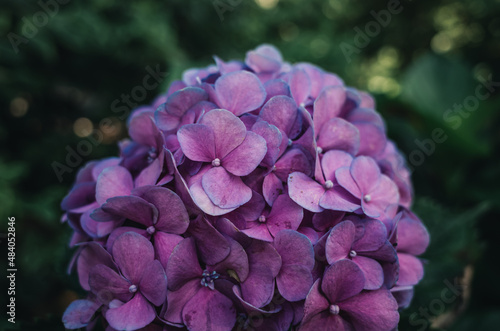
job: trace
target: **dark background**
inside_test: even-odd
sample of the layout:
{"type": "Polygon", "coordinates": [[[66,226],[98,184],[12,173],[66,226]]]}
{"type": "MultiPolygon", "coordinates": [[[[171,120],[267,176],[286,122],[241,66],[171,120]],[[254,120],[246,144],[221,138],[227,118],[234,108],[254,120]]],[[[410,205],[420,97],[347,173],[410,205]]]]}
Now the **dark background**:
{"type": "MultiPolygon", "coordinates": [[[[386,119],[389,135],[411,161],[416,194],[414,210],[423,219],[431,234],[431,245],[423,257],[428,261],[424,280],[416,288],[416,295],[411,306],[401,314],[400,330],[444,329],[449,330],[497,330],[500,323],[499,249],[500,211],[500,176],[499,83],[487,99],[474,104],[475,91],[482,78],[500,82],[500,0],[439,1],[425,0],[401,1],[402,12],[390,16],[390,22],[347,58],[340,45],[356,46],[358,32],[374,26],[371,11],[388,10],[388,1],[334,0],[232,0],[106,1],[102,0],[50,2],[53,15],[46,14],[43,4],[32,1],[13,0],[0,2],[0,231],[7,232],[7,216],[16,217],[17,309],[15,330],[62,330],[61,315],[68,304],[83,294],[74,275],[68,276],[65,272],[73,251],[67,246],[71,232],[68,226],[60,223],[61,212],[59,203],[73,182],[77,167],[71,166],[72,172],[65,172],[60,182],[53,169],[54,161],[65,165],[68,148],[74,150],[90,137],[80,137],[94,129],[104,134],[103,142],[92,147],[89,155],[75,161],[78,167],[88,160],[117,154],[116,142],[126,136],[126,123],[112,105],[125,105],[120,98],[142,84],[148,66],[168,73],[167,78],[154,90],[149,90],[141,103],[149,103],[188,67],[210,65],[213,53],[226,60],[234,58],[243,59],[246,51],[262,43],[275,44],[289,62],[309,61],[341,76],[347,84],[371,92],[377,99],[377,109],[386,119]],[[444,142],[431,142],[435,129],[443,131],[447,138],[444,142]],[[453,107],[471,101],[470,111],[453,112],[453,107]],[[455,292],[448,292],[449,283],[454,286],[455,292]]],[[[6,289],[5,276],[7,248],[4,239],[1,248],[1,305],[5,308],[6,289]]],[[[2,308],[0,329],[12,329],[2,308]]]]}

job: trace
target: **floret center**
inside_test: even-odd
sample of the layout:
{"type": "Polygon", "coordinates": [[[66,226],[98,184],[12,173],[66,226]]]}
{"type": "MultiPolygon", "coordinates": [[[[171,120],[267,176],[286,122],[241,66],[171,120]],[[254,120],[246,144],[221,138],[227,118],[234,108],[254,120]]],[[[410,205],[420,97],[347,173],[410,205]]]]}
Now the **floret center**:
{"type": "Polygon", "coordinates": [[[326,189],[330,189],[333,188],[334,185],[332,181],[331,180],[327,180],[324,185],[324,186],[326,189]]]}
{"type": "Polygon", "coordinates": [[[352,258],[356,257],[357,255],[356,251],[352,250],[349,252],[349,256],[352,258]]]}
{"type": "Polygon", "coordinates": [[[371,196],[369,194],[365,194],[363,198],[365,202],[370,202],[371,200],[371,196]]]}
{"type": "Polygon", "coordinates": [[[131,285],[129,288],[129,292],[131,293],[135,293],[137,290],[137,286],[135,285],[131,285]]]}
{"type": "Polygon", "coordinates": [[[329,310],[332,315],[338,315],[340,311],[339,306],[337,305],[332,304],[331,306],[330,304],[329,310]]]}
{"type": "Polygon", "coordinates": [[[147,228],[147,232],[151,235],[154,234],[156,230],[154,226],[150,226],[147,228]]]}
{"type": "Polygon", "coordinates": [[[219,167],[221,164],[221,162],[219,158],[215,158],[212,162],[212,166],[217,167],[219,167]]]}
{"type": "Polygon", "coordinates": [[[258,218],[258,220],[259,222],[264,223],[266,222],[266,216],[262,215],[258,218]]]}
{"type": "Polygon", "coordinates": [[[212,271],[211,274],[208,270],[204,270],[203,275],[202,273],[201,285],[209,288],[213,290],[215,289],[214,284],[214,280],[218,279],[220,275],[215,271],[212,271]]]}

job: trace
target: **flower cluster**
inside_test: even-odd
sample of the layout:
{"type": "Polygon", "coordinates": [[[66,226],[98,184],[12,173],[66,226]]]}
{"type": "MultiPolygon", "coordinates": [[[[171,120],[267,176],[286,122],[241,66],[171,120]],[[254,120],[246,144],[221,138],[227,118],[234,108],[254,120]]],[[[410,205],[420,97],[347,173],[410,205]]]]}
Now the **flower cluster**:
{"type": "Polygon", "coordinates": [[[73,302],[62,317],[67,329],[91,328],[100,321],[109,330],[331,330],[394,330],[399,322],[399,311],[410,303],[414,286],[423,278],[423,263],[417,256],[424,252],[429,242],[428,231],[410,210],[412,191],[408,170],[394,144],[387,139],[384,123],[370,95],[346,86],[340,78],[308,63],[288,64],[275,47],[263,45],[247,53],[245,60],[227,62],[215,57],[216,64],[206,68],[189,70],[151,105],[135,109],[128,121],[130,140],[120,142],[120,156],[89,163],[79,171],[74,186],[62,202],[63,219],[74,231],[70,246],[77,248],[70,269],[76,269],[82,288],[89,292],[87,298],[73,302]]]}

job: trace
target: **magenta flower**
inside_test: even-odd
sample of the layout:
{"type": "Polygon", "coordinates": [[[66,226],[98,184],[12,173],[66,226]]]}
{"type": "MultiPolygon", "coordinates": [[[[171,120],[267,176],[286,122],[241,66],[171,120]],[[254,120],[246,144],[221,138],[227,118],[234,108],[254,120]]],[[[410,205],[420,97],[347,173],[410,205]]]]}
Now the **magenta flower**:
{"type": "Polygon", "coordinates": [[[330,266],[325,272],[322,280],[317,280],[312,287],[306,299],[304,309],[304,316],[300,330],[355,330],[366,331],[391,330],[396,327],[399,320],[398,307],[397,303],[388,290],[384,289],[373,291],[363,291],[365,281],[363,273],[356,264],[348,260],[341,260],[330,266]]]}
{"type": "Polygon", "coordinates": [[[380,169],[376,163],[372,158],[364,156],[359,156],[352,161],[351,165],[340,168],[336,171],[335,176],[339,184],[357,198],[361,200],[361,206],[365,214],[370,217],[379,217],[389,205],[399,203],[399,195],[397,187],[388,177],[380,173],[380,169]]]}
{"type": "MultiPolygon", "coordinates": [[[[212,203],[220,208],[229,209],[238,207],[249,201],[251,197],[251,189],[245,185],[239,176],[249,175],[261,162],[267,152],[266,141],[262,137],[251,131],[247,131],[243,122],[231,113],[225,110],[212,110],[205,114],[198,124],[184,125],[178,132],[179,142],[186,157],[194,161],[208,163],[212,166],[201,178],[201,187],[212,203]]],[[[195,199],[202,193],[192,192],[195,199]]]]}

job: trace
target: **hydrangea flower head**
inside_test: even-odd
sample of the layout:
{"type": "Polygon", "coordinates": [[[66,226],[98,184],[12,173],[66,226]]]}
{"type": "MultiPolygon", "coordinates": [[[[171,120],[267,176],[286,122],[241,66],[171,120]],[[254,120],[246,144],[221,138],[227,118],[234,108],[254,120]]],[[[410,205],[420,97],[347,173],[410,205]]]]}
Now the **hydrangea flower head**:
{"type": "Polygon", "coordinates": [[[247,53],[244,61],[225,61],[215,56],[215,65],[188,70],[151,104],[134,109],[127,122],[130,138],[120,142],[119,157],[90,162],[79,171],[74,186],[60,204],[65,213],[62,219],[74,230],[70,245],[76,250],[69,269],[76,269],[79,281],[87,296],[72,303],[62,317],[66,329],[92,328],[99,322],[108,330],[166,330],[182,328],[195,331],[214,330],[394,330],[399,320],[398,310],[409,305],[415,287],[424,275],[423,263],[419,258],[429,244],[429,235],[423,223],[411,212],[412,186],[402,156],[386,135],[385,125],[370,94],[346,86],[339,77],[308,63],[291,64],[284,61],[280,52],[272,45],[262,45],[247,53]]]}

